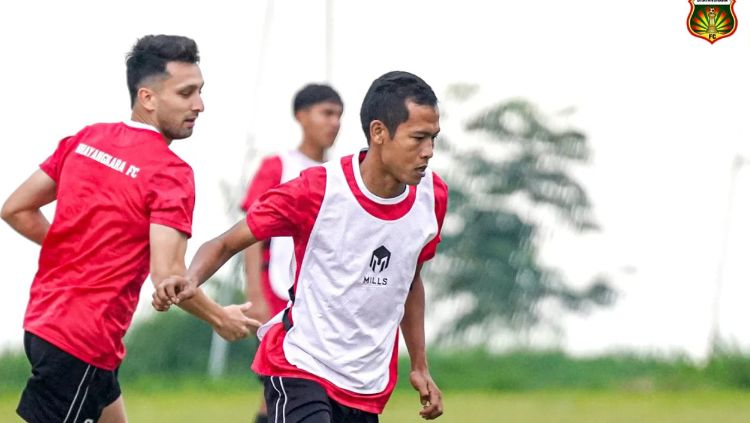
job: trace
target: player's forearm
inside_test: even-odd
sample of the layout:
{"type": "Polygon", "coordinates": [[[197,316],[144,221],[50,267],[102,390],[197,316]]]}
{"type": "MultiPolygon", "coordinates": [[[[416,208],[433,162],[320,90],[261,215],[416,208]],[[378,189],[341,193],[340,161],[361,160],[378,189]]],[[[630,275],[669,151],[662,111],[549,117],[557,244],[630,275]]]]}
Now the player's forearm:
{"type": "Polygon", "coordinates": [[[203,244],[196,253],[187,271],[187,277],[196,281],[198,286],[202,284],[207,280],[237,252],[231,251],[221,242],[217,239],[213,239],[203,244]]]}
{"type": "Polygon", "coordinates": [[[28,239],[39,245],[41,245],[49,229],[50,223],[39,209],[11,211],[3,207],[2,214],[3,220],[16,231],[28,239]]]}
{"type": "Polygon", "coordinates": [[[36,243],[41,245],[47,234],[50,225],[40,208],[56,199],[56,182],[42,170],[37,170],[9,196],[0,210],[0,215],[12,228],[25,237],[36,243]]]}
{"type": "Polygon", "coordinates": [[[179,261],[175,260],[170,263],[166,263],[157,259],[152,259],[151,263],[150,276],[155,289],[161,284],[163,280],[176,275],[184,275],[187,271],[183,259],[179,261]]]}
{"type": "Polygon", "coordinates": [[[200,319],[205,321],[215,328],[220,326],[222,324],[224,315],[224,309],[210,298],[198,287],[194,296],[187,300],[182,301],[177,305],[182,309],[200,319]]]}
{"type": "Polygon", "coordinates": [[[421,279],[418,275],[414,281],[406,302],[405,307],[404,316],[401,323],[401,331],[410,356],[411,366],[412,370],[427,370],[427,363],[424,324],[425,296],[424,288],[421,279]]]}

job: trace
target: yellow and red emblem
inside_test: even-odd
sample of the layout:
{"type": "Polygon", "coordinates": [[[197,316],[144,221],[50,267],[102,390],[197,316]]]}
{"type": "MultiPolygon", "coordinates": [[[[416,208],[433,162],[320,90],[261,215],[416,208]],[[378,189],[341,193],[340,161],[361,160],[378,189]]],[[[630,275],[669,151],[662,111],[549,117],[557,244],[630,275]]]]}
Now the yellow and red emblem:
{"type": "Polygon", "coordinates": [[[735,0],[688,0],[691,6],[691,10],[687,22],[687,26],[690,33],[695,36],[707,40],[712,44],[720,39],[733,35],[737,27],[737,19],[733,9],[735,0]]]}

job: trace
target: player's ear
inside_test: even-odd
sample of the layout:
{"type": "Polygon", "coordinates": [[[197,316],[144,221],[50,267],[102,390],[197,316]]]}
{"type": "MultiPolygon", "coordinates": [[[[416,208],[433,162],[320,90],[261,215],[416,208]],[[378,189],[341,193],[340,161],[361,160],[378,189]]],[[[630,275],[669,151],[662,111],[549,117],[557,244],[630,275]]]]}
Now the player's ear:
{"type": "Polygon", "coordinates": [[[387,128],[383,122],[379,120],[374,120],[370,122],[370,136],[371,144],[381,145],[387,140],[389,136],[389,132],[387,128]]]}
{"type": "Polygon", "coordinates": [[[136,102],[144,109],[150,112],[156,109],[156,94],[151,88],[147,87],[140,87],[137,92],[136,102]]]}
{"type": "Polygon", "coordinates": [[[301,109],[294,112],[294,116],[295,120],[301,124],[303,123],[303,121],[306,117],[306,109],[301,109]]]}

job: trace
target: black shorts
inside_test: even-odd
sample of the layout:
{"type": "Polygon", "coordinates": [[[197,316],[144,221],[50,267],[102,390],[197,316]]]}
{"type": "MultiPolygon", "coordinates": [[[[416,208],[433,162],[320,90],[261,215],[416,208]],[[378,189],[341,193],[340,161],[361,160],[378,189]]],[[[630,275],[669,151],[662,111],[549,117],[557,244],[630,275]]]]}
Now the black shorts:
{"type": "Polygon", "coordinates": [[[345,406],[336,402],[327,395],[324,388],[318,383],[307,379],[274,376],[272,377],[263,377],[265,399],[267,407],[269,423],[378,423],[378,415],[345,406]]]}
{"type": "Polygon", "coordinates": [[[22,394],[17,410],[18,415],[28,422],[92,423],[98,420],[104,407],[115,401],[121,394],[117,376],[117,370],[110,371],[95,367],[74,357],[34,334],[26,332],[24,339],[25,351],[32,368],[32,373],[22,394]]]}

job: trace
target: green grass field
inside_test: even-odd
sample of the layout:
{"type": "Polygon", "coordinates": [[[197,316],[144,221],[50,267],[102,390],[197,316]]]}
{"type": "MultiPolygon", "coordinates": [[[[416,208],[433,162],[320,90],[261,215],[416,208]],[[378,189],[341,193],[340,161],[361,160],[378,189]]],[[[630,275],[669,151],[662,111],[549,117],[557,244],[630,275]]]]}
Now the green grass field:
{"type": "MultiPolygon", "coordinates": [[[[445,392],[446,414],[437,421],[445,423],[503,422],[518,423],[718,423],[750,422],[750,354],[720,354],[700,365],[678,357],[663,359],[626,354],[593,358],[572,358],[558,352],[524,352],[494,355],[479,351],[465,351],[460,353],[435,352],[430,358],[432,373],[445,392]]],[[[121,380],[130,421],[134,423],[251,422],[259,399],[259,382],[249,371],[246,355],[229,369],[226,377],[218,380],[207,379],[204,374],[187,371],[205,366],[205,357],[191,358],[168,354],[147,361],[149,350],[144,347],[124,363],[121,380]],[[174,368],[174,363],[185,364],[183,368],[174,368]]],[[[0,356],[0,423],[19,421],[14,412],[18,396],[25,383],[29,370],[25,355],[18,353],[0,356]]],[[[420,422],[417,395],[408,385],[408,363],[401,363],[398,387],[380,421],[384,423],[420,422]]]]}
{"type": "MultiPolygon", "coordinates": [[[[507,393],[450,391],[445,394],[446,414],[437,421],[444,423],[494,422],[596,423],[736,423],[750,421],[750,393],[738,391],[693,391],[648,393],[620,392],[590,392],[574,391],[507,393]]],[[[219,392],[212,390],[205,392],[193,388],[170,392],[147,392],[124,391],[130,421],[134,423],[147,422],[172,423],[213,422],[249,422],[258,398],[258,390],[219,392]]],[[[395,393],[380,421],[384,423],[405,423],[423,421],[417,416],[418,404],[415,394],[402,390],[395,393]]],[[[2,395],[0,399],[0,422],[19,422],[13,411],[17,400],[15,395],[2,395]]]]}

